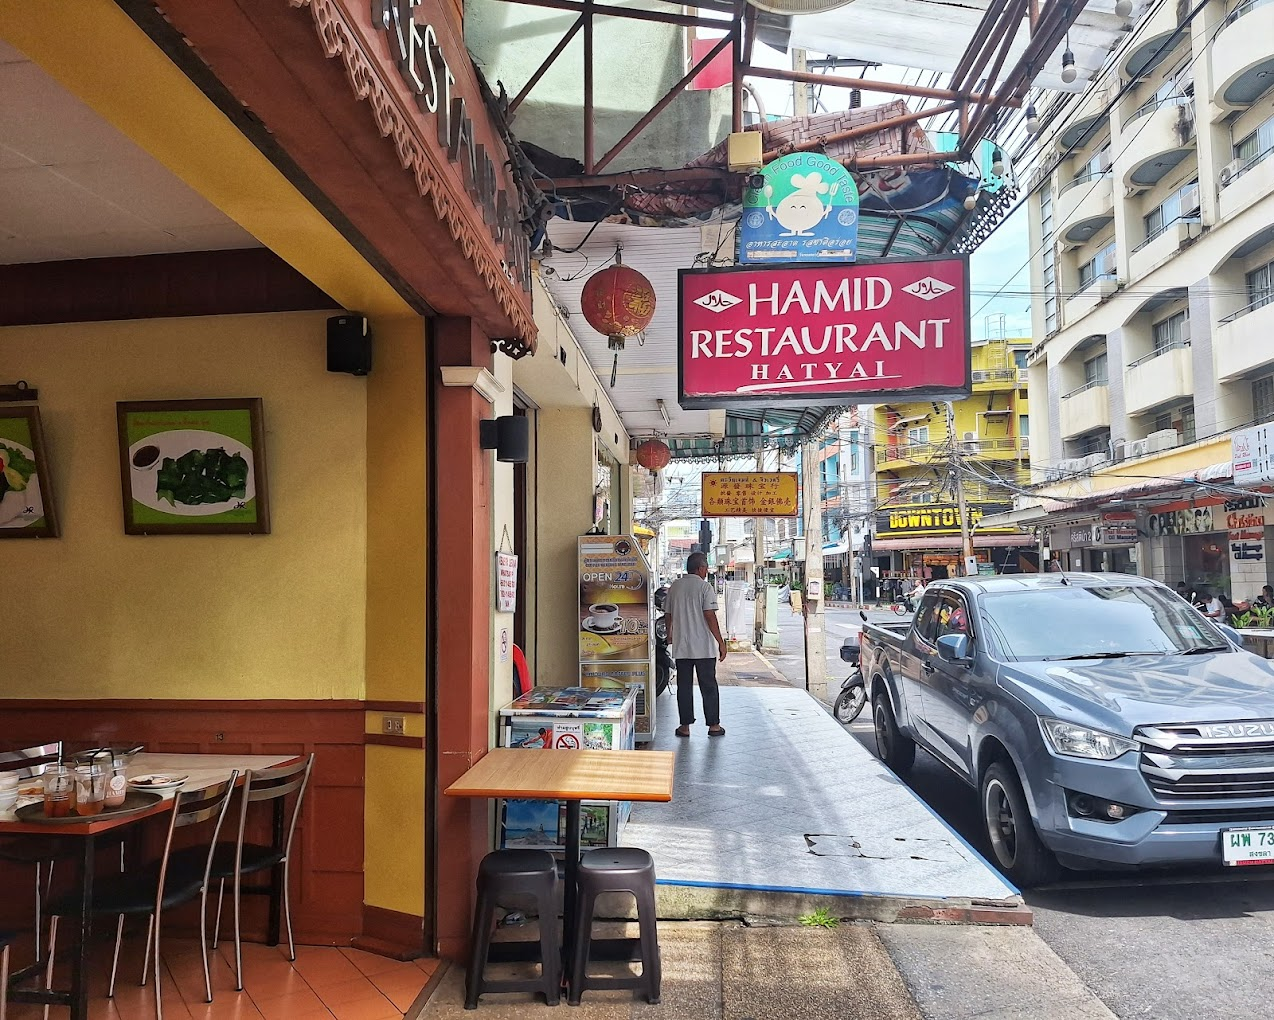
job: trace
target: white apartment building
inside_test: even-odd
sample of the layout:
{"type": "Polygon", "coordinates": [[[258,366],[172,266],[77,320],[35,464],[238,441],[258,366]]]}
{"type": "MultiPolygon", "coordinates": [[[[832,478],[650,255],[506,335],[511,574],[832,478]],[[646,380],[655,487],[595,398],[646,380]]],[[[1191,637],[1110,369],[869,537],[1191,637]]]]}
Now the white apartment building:
{"type": "Polygon", "coordinates": [[[1064,96],[1041,114],[1042,127],[1030,154],[1036,169],[1029,181],[1033,334],[1040,338],[1029,358],[1032,462],[1035,480],[1053,482],[1042,495],[1068,498],[1092,494],[1090,504],[1053,505],[1044,523],[1075,525],[1053,546],[1088,551],[1076,565],[1109,566],[1100,510],[1118,509],[1121,521],[1104,529],[1134,551],[1115,561],[1166,580],[1185,579],[1225,588],[1242,576],[1245,588],[1266,576],[1265,563],[1216,563],[1227,547],[1225,501],[1235,503],[1234,491],[1207,490],[1205,483],[1228,479],[1229,431],[1274,418],[1274,0],[1160,0],[1141,9],[1103,76],[1080,95],[1064,96]],[[1182,512],[1171,498],[1219,508],[1207,518],[1206,554],[1186,550],[1168,516],[1182,512]]]}

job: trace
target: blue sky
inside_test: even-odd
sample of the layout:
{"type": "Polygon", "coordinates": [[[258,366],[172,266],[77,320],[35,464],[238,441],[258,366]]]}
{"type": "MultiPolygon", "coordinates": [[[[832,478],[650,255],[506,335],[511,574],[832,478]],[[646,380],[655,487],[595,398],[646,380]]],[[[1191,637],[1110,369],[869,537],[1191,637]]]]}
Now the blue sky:
{"type": "Polygon", "coordinates": [[[987,315],[1005,313],[1007,336],[1031,336],[1028,257],[1030,253],[1026,210],[1024,205],[1011,215],[988,240],[975,250],[970,259],[972,331],[973,339],[981,339],[985,336],[987,315]],[[992,294],[1003,286],[1006,291],[993,299],[992,294]]]}

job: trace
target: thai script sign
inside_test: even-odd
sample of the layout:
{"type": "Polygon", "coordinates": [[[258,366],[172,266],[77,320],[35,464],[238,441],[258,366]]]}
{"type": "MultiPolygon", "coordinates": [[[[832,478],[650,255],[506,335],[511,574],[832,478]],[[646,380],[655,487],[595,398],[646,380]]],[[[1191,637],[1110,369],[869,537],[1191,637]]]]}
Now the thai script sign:
{"type": "Polygon", "coordinates": [[[761,403],[771,406],[807,406],[811,403],[858,403],[891,400],[963,399],[971,393],[967,259],[962,256],[942,256],[929,259],[889,261],[863,265],[682,270],[679,276],[679,400],[683,408],[719,408],[761,403]]]}
{"type": "Polygon", "coordinates": [[[798,477],[796,473],[729,472],[704,472],[702,476],[702,516],[775,517],[795,517],[798,512],[798,477]]]}
{"type": "Polygon", "coordinates": [[[761,172],[762,187],[745,189],[740,230],[740,263],[827,262],[848,263],[856,259],[859,216],[859,194],[853,178],[841,164],[821,153],[797,152],[768,163],[761,172]]]}

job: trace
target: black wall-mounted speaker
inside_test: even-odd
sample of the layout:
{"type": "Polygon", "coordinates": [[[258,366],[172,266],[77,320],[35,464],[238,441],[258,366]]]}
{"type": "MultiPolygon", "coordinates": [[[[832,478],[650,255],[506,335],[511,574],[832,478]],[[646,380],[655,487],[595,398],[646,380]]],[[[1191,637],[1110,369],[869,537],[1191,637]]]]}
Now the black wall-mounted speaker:
{"type": "Polygon", "coordinates": [[[529,417],[509,415],[493,419],[487,419],[480,422],[480,445],[483,450],[496,450],[496,459],[501,462],[519,464],[527,463],[529,459],[529,417]]]}
{"type": "Polygon", "coordinates": [[[368,375],[372,367],[372,337],[367,318],[356,314],[345,314],[331,317],[327,320],[327,371],[363,376],[368,375]]]}

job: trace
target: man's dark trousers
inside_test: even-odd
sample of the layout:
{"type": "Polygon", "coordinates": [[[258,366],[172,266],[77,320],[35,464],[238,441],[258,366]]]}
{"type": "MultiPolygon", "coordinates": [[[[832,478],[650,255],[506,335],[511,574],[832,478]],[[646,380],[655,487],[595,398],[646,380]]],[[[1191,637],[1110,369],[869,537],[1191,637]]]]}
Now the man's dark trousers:
{"type": "Polygon", "coordinates": [[[720,701],[718,684],[716,678],[717,658],[687,659],[678,658],[676,662],[677,674],[677,701],[681,726],[689,726],[695,721],[694,706],[694,676],[697,675],[707,726],[720,726],[720,701]]]}

